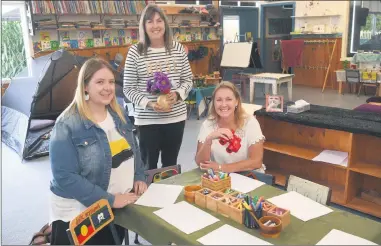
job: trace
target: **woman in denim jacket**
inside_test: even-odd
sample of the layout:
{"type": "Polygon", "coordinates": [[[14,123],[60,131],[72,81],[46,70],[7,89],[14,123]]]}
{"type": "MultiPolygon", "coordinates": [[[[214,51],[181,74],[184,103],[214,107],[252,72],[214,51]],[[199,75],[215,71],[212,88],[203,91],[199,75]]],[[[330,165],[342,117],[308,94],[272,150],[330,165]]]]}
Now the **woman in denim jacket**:
{"type": "MultiPolygon", "coordinates": [[[[70,244],[66,231],[70,221],[95,202],[101,199],[107,199],[113,208],[122,208],[129,204],[134,203],[141,194],[147,189],[142,162],[138,146],[132,132],[132,126],[117,103],[115,95],[115,79],[111,67],[106,61],[96,58],[90,58],[81,68],[78,78],[78,84],[74,99],[70,106],[59,116],[52,132],[50,143],[50,158],[53,177],[50,188],[51,192],[50,221],[52,225],[52,244],[70,244]]],[[[87,244],[114,244],[111,231],[106,227],[87,242],[87,244]]],[[[123,228],[117,227],[122,240],[123,228]]]]}

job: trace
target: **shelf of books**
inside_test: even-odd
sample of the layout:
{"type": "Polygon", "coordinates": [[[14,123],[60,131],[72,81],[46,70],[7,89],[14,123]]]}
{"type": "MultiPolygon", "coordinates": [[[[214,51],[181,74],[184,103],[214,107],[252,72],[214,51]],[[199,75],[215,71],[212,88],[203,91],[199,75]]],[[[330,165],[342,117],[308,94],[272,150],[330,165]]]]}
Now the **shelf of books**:
{"type": "MultiPolygon", "coordinates": [[[[56,50],[60,48],[79,49],[102,47],[123,46],[133,44],[138,42],[138,35],[139,15],[148,3],[152,1],[57,1],[47,0],[49,1],[27,1],[28,15],[30,22],[29,24],[31,31],[34,53],[43,51],[56,50]]],[[[172,18],[169,19],[175,41],[183,42],[218,40],[217,31],[214,24],[209,22],[199,14],[185,13],[169,11],[172,18]]]]}

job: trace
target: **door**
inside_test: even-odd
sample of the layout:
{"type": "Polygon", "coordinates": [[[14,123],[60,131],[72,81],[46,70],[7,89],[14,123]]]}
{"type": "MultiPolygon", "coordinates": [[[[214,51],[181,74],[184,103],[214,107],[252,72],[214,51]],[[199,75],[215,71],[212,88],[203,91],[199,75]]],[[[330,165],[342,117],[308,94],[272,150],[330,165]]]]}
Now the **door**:
{"type": "MultiPolygon", "coordinates": [[[[221,10],[221,22],[223,33],[221,40],[221,49],[223,52],[223,45],[225,41],[232,42],[245,42],[245,34],[249,33],[254,41],[258,41],[258,25],[259,21],[258,16],[259,11],[257,7],[226,7],[220,6],[221,10]]],[[[229,69],[224,71],[224,80],[231,80],[232,75],[235,71],[229,69]]],[[[251,68],[246,68],[248,69],[244,69],[244,72],[251,73],[255,73],[255,69],[251,68]]]]}
{"type": "Polygon", "coordinates": [[[287,40],[291,39],[290,31],[292,33],[294,24],[294,19],[290,17],[294,15],[295,5],[294,3],[275,3],[271,4],[261,4],[261,20],[260,24],[261,28],[261,54],[263,54],[262,59],[264,67],[264,72],[277,73],[282,73],[281,62],[281,49],[280,44],[281,40],[287,40]]]}

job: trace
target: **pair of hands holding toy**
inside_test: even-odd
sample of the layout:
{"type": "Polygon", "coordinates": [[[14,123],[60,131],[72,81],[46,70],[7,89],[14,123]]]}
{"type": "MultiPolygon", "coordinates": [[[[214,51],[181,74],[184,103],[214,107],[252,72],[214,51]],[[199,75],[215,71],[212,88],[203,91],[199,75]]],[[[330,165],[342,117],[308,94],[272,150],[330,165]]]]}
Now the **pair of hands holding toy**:
{"type": "Polygon", "coordinates": [[[209,144],[210,143],[215,139],[219,139],[219,143],[224,146],[227,145],[226,151],[229,153],[235,152],[236,153],[238,152],[241,146],[241,138],[236,135],[234,130],[232,130],[225,128],[220,128],[215,131],[208,135],[208,136],[206,140],[209,144]]]}
{"type": "MultiPolygon", "coordinates": [[[[159,112],[170,112],[171,110],[171,108],[167,109],[160,106],[157,102],[153,101],[150,101],[147,106],[153,108],[154,111],[159,112]]],[[[178,93],[179,92],[170,92],[167,96],[167,100],[171,106],[175,104],[179,99],[180,97],[178,93]]]]}
{"type": "MultiPolygon", "coordinates": [[[[213,132],[208,135],[205,142],[207,144],[211,144],[213,139],[219,139],[219,143],[224,146],[227,146],[225,150],[229,153],[238,152],[241,146],[241,138],[236,135],[234,130],[232,130],[225,128],[219,128],[213,132]]],[[[203,169],[210,169],[210,168],[216,171],[218,171],[220,166],[218,163],[211,161],[206,161],[202,163],[200,163],[200,168],[203,169]]]]}

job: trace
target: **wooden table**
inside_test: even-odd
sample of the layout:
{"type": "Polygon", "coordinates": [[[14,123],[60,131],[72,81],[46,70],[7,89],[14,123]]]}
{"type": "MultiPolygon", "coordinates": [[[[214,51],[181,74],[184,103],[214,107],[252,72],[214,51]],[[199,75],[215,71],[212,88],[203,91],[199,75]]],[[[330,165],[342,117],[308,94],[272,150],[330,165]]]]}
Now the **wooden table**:
{"type": "MultiPolygon", "coordinates": [[[[186,234],[157,216],[153,212],[159,210],[158,208],[147,207],[136,205],[128,205],[126,208],[115,210],[115,223],[135,232],[140,235],[153,245],[167,245],[172,242],[178,245],[191,245],[200,244],[197,240],[225,224],[228,224],[257,237],[276,245],[314,245],[333,229],[337,229],[366,239],[381,245],[381,223],[365,218],[331,207],[333,212],[323,216],[305,222],[291,215],[291,223],[282,232],[279,238],[265,238],[261,236],[259,230],[249,229],[243,225],[205,208],[200,208],[221,220],[200,230],[190,234],[186,234]]],[[[198,168],[172,177],[162,181],[159,183],[180,185],[199,184],[202,173],[198,168]]],[[[269,185],[264,185],[250,192],[251,195],[265,196],[266,199],[283,194],[285,191],[269,185]]],[[[179,196],[176,202],[184,201],[183,191],[179,196]]]]}
{"type": "Polygon", "coordinates": [[[250,103],[254,103],[255,87],[255,83],[261,83],[265,84],[266,96],[268,93],[268,85],[272,85],[272,93],[273,95],[277,95],[277,87],[283,83],[287,83],[288,87],[288,100],[292,101],[292,80],[294,76],[293,74],[289,74],[267,73],[261,73],[259,74],[255,74],[250,76],[250,103]]]}

